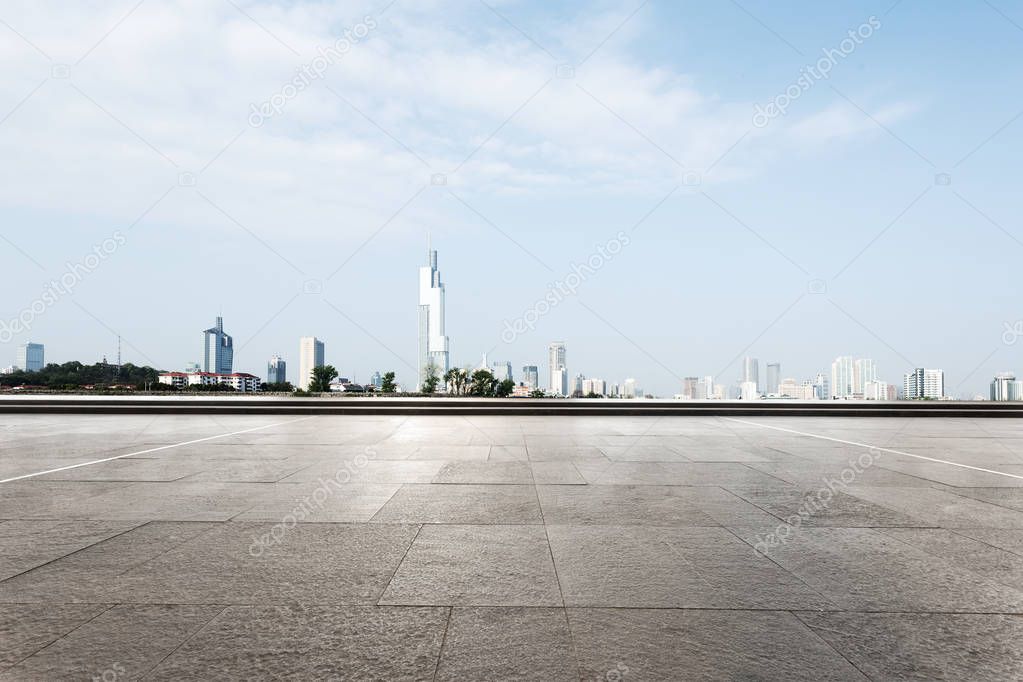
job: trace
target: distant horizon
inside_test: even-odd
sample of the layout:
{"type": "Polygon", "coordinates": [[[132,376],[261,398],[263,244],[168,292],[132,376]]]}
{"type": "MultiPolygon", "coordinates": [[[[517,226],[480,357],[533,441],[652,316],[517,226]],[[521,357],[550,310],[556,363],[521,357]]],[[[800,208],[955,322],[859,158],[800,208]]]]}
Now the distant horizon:
{"type": "Polygon", "coordinates": [[[432,3],[253,3],[242,13],[230,3],[149,3],[43,11],[37,3],[15,0],[4,7],[6,71],[0,82],[0,141],[9,170],[1,187],[4,302],[0,306],[0,356],[14,359],[19,342],[42,338],[50,362],[114,356],[119,335],[125,360],[170,370],[201,359],[198,331],[221,310],[235,338],[235,365],[259,375],[275,350],[297,367],[297,338],[314,330],[327,344],[328,361],[353,380],[390,367],[406,387],[415,385],[417,366],[416,273],[429,232],[444,275],[451,358],[472,366],[481,356],[544,368],[548,340],[566,341],[569,372],[620,382],[630,376],[653,395],[674,396],[684,377],[711,375],[732,386],[744,356],[781,360],[783,378],[809,379],[839,355],[872,358],[889,384],[915,367],[942,368],[953,396],[984,395],[997,372],[1023,373],[1016,344],[1023,336],[1023,316],[1015,289],[991,284],[1018,269],[1023,250],[1014,183],[1023,133],[1017,95],[1003,83],[1021,81],[1019,11],[985,5],[928,6],[889,0],[806,9],[760,1],[691,6],[657,0],[629,7],[603,0],[580,8],[523,0],[498,3],[452,2],[441,11],[432,3]],[[935,52],[930,36],[956,35],[935,52]]]}

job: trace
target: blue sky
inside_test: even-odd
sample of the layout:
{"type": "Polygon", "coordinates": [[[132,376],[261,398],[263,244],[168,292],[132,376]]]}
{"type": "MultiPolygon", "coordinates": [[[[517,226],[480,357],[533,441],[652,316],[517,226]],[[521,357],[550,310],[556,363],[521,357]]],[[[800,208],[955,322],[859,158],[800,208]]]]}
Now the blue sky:
{"type": "Polygon", "coordinates": [[[547,342],[565,340],[570,371],[617,382],[633,376],[648,391],[671,396],[684,376],[712,374],[731,384],[744,354],[782,363],[784,377],[809,378],[839,355],[874,357],[883,380],[897,383],[912,366],[942,367],[956,395],[982,394],[995,371],[1023,371],[1019,348],[1002,334],[1022,318],[1018,270],[1023,243],[1017,180],[1023,130],[1019,89],[1023,51],[1023,3],[1013,2],[714,3],[366,2],[131,2],[12,3],[0,10],[0,177],[1,321],[31,318],[30,330],[0,337],[0,365],[13,363],[18,342],[45,342],[49,361],[92,360],[114,353],[119,332],[128,360],[176,370],[201,357],[201,333],[220,311],[236,341],[236,368],[260,374],[275,351],[297,366],[298,337],[312,334],[326,340],[328,361],[356,380],[390,368],[412,384],[416,359],[416,278],[431,231],[445,282],[453,362],[476,364],[480,357],[543,366],[547,342]],[[502,341],[501,331],[620,230],[631,242],[512,344],[502,341]],[[754,108],[771,102],[872,16],[878,26],[764,126],[753,125],[754,108]],[[250,117],[347,30],[356,32],[343,53],[256,128],[250,117]],[[47,286],[117,233],[125,241],[81,274],[72,291],[39,303],[47,286]]]}

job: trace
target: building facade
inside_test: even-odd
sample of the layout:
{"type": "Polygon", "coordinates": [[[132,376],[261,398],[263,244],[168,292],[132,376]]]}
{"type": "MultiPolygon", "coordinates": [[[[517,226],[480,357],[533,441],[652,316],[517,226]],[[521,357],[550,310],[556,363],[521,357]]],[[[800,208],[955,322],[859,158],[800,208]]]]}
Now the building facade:
{"type": "Polygon", "coordinates": [[[536,390],[539,386],[538,366],[527,365],[522,367],[522,383],[531,390],[536,390]]]}
{"type": "Polygon", "coordinates": [[[203,371],[207,373],[222,374],[231,374],[233,370],[233,338],[224,332],[222,317],[218,316],[214,327],[204,331],[204,344],[203,371]]]}
{"type": "Polygon", "coordinates": [[[940,369],[934,369],[916,368],[911,372],[904,375],[903,394],[905,399],[909,400],[916,399],[941,399],[944,395],[944,372],[940,369]]]}
{"type": "Polygon", "coordinates": [[[565,396],[569,395],[568,377],[566,361],[566,348],[564,343],[560,342],[554,342],[549,345],[548,352],[549,380],[549,391],[555,395],[565,396]]]}
{"type": "Polygon", "coordinates": [[[763,389],[764,393],[771,395],[777,395],[779,391],[779,386],[781,378],[781,366],[780,362],[772,362],[767,364],[766,369],[766,383],[763,389]]]}
{"type": "Polygon", "coordinates": [[[287,381],[286,366],[286,362],[278,355],[273,355],[269,361],[267,372],[267,383],[284,383],[287,381]]]}
{"type": "Polygon", "coordinates": [[[45,349],[43,344],[29,342],[21,345],[18,347],[16,367],[27,372],[37,372],[42,370],[45,366],[45,349]]]}
{"type": "Polygon", "coordinates": [[[245,373],[220,374],[204,372],[187,373],[183,372],[170,372],[160,374],[158,378],[160,383],[173,386],[180,389],[184,389],[191,386],[228,385],[238,392],[253,392],[261,390],[261,382],[259,378],[253,375],[245,373]]]}
{"type": "Polygon", "coordinates": [[[759,363],[758,359],[750,357],[745,357],[743,361],[742,377],[739,383],[753,383],[757,388],[758,393],[760,389],[759,368],[759,363]]]}
{"type": "Polygon", "coordinates": [[[426,376],[428,368],[432,365],[440,378],[449,371],[449,340],[445,333],[445,288],[439,273],[437,254],[428,243],[428,253],[427,264],[419,269],[419,304],[418,311],[419,333],[418,340],[419,360],[417,390],[426,376]]]}
{"type": "Polygon", "coordinates": [[[325,343],[314,337],[302,337],[300,340],[298,388],[304,391],[308,390],[312,380],[312,370],[316,367],[321,367],[325,365],[325,343]]]}
{"type": "Polygon", "coordinates": [[[1011,373],[1002,373],[997,375],[992,382],[990,388],[990,399],[993,401],[1015,401],[1023,399],[1023,382],[1016,380],[1015,375],[1011,373]]]}

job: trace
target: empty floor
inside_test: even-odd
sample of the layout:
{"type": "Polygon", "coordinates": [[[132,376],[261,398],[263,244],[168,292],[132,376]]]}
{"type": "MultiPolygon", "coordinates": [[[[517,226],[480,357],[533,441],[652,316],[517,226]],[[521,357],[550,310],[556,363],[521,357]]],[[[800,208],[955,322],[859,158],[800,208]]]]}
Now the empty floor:
{"type": "Polygon", "coordinates": [[[950,678],[1023,678],[1023,423],[1015,420],[619,417],[320,417],[0,415],[0,680],[236,678],[638,680],[698,678],[835,679],[950,678]]]}

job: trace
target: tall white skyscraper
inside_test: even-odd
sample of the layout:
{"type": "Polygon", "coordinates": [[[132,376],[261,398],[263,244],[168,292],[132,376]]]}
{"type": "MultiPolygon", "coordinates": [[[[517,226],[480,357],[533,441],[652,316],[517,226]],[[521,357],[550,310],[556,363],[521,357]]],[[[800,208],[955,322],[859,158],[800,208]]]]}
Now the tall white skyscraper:
{"type": "Polygon", "coordinates": [[[855,360],[853,370],[853,393],[859,395],[864,394],[868,382],[877,382],[877,373],[874,360],[862,358],[855,360]]]}
{"type": "Polygon", "coordinates": [[[1023,399],[1023,382],[1016,379],[1014,374],[1010,372],[997,374],[991,384],[990,391],[990,399],[994,401],[1015,401],[1023,399]]]}
{"type": "Polygon", "coordinates": [[[566,361],[566,348],[564,342],[554,342],[549,345],[548,354],[549,376],[549,391],[553,394],[563,396],[569,395],[568,377],[566,361]]]}
{"type": "Polygon", "coordinates": [[[33,343],[29,342],[18,347],[16,368],[17,367],[27,372],[37,372],[42,370],[45,366],[45,352],[43,344],[33,343]]]}
{"type": "Polygon", "coordinates": [[[231,374],[233,370],[233,338],[224,332],[222,317],[218,316],[214,327],[204,331],[204,348],[203,371],[218,374],[231,374]]]}
{"type": "Polygon", "coordinates": [[[944,372],[940,369],[934,369],[916,368],[911,372],[904,375],[904,399],[941,399],[944,395],[944,372]]]}
{"type": "Polygon", "coordinates": [[[417,386],[421,384],[426,375],[427,369],[432,363],[438,375],[442,377],[449,370],[449,340],[445,333],[445,291],[437,265],[437,252],[431,249],[428,241],[428,255],[427,264],[419,269],[419,373],[417,386]]]}
{"type": "Polygon", "coordinates": [[[311,382],[313,368],[324,366],[325,362],[325,343],[314,337],[302,337],[300,340],[298,387],[302,390],[308,390],[311,382]]]}
{"type": "Polygon", "coordinates": [[[854,392],[854,364],[852,356],[840,356],[832,363],[831,374],[831,397],[838,399],[844,399],[852,396],[854,392]]]}
{"type": "Polygon", "coordinates": [[[753,383],[757,387],[756,391],[760,392],[759,367],[759,363],[756,358],[748,357],[744,357],[743,364],[741,383],[753,383]]]}

